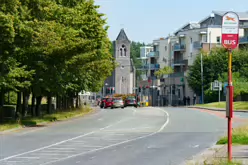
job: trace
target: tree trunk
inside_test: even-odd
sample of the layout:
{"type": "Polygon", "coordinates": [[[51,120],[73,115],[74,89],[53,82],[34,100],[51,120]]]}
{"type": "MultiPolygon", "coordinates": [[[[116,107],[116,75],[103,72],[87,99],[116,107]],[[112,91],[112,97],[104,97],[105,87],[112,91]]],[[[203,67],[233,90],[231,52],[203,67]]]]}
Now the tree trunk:
{"type": "Polygon", "coordinates": [[[59,100],[59,96],[57,94],[56,99],[56,110],[59,110],[60,109],[59,102],[60,104],[59,100]]]}
{"type": "Polygon", "coordinates": [[[22,111],[22,115],[23,117],[26,116],[28,109],[28,102],[30,94],[26,91],[24,91],[23,94],[23,98],[22,111]]]}
{"type": "Polygon", "coordinates": [[[35,98],[36,100],[34,93],[32,93],[32,100],[31,111],[31,115],[34,117],[36,115],[35,110],[35,98]]]}
{"type": "Polygon", "coordinates": [[[38,96],[37,98],[36,96],[36,107],[35,112],[36,110],[36,116],[39,117],[40,117],[41,113],[41,104],[42,96],[38,96]]]}
{"type": "Polygon", "coordinates": [[[3,107],[5,98],[5,92],[4,91],[0,91],[0,107],[3,107]]]}
{"type": "Polygon", "coordinates": [[[79,108],[79,96],[77,92],[76,97],[76,108],[79,108]]]}
{"type": "Polygon", "coordinates": [[[50,93],[49,92],[47,99],[47,114],[51,114],[52,112],[52,98],[50,93]]]}
{"type": "Polygon", "coordinates": [[[17,92],[17,99],[16,112],[16,118],[18,118],[18,117],[21,112],[21,96],[22,96],[21,92],[17,92]]]}

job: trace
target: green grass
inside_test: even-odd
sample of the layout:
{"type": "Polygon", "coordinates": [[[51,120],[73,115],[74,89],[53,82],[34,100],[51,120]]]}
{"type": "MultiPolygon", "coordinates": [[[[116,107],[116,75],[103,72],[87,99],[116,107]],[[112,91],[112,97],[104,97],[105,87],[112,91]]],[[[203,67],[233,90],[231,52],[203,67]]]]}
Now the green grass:
{"type": "Polygon", "coordinates": [[[54,114],[48,115],[44,115],[43,117],[37,118],[26,118],[22,120],[21,121],[19,125],[17,122],[10,122],[2,124],[0,124],[0,132],[3,131],[7,130],[24,126],[35,126],[44,123],[48,123],[57,121],[61,121],[66,120],[72,118],[83,116],[93,111],[92,108],[88,107],[86,107],[79,109],[75,110],[71,110],[60,112],[54,114]]]}
{"type": "MultiPolygon", "coordinates": [[[[234,144],[243,145],[247,145],[248,143],[248,125],[244,125],[246,126],[237,127],[239,128],[234,128],[232,134],[232,143],[234,144]]],[[[227,137],[225,137],[227,136],[223,137],[216,143],[219,144],[227,144],[227,137]]]]}
{"type": "MultiPolygon", "coordinates": [[[[202,104],[197,104],[196,106],[204,107],[209,108],[221,108],[225,109],[226,107],[226,102],[212,102],[214,103],[202,104]]],[[[248,102],[234,102],[234,110],[248,110],[248,102]]]]}
{"type": "Polygon", "coordinates": [[[231,162],[230,163],[227,159],[221,158],[223,159],[217,158],[213,157],[215,158],[209,158],[211,159],[207,158],[203,158],[206,159],[205,161],[201,163],[197,162],[188,162],[187,165],[242,165],[242,162],[235,160],[234,160],[231,162]]]}
{"type": "Polygon", "coordinates": [[[9,123],[0,124],[0,132],[3,131],[12,129],[16,128],[21,127],[18,123],[14,122],[7,122],[9,123]]]}

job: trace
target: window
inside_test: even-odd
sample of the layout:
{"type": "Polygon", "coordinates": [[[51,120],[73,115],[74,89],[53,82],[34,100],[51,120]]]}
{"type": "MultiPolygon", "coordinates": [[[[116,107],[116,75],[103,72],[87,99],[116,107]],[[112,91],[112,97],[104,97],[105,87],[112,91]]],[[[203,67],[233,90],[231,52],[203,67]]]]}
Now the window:
{"type": "Polygon", "coordinates": [[[167,51],[167,46],[165,46],[165,51],[167,51]]]}
{"type": "Polygon", "coordinates": [[[207,35],[202,35],[202,40],[200,40],[204,43],[208,42],[207,41],[207,35]]]}
{"type": "Polygon", "coordinates": [[[122,48],[120,48],[120,56],[124,55],[123,54],[122,48]]]}
{"type": "Polygon", "coordinates": [[[216,37],[217,44],[218,43],[220,43],[220,36],[216,37]]]}

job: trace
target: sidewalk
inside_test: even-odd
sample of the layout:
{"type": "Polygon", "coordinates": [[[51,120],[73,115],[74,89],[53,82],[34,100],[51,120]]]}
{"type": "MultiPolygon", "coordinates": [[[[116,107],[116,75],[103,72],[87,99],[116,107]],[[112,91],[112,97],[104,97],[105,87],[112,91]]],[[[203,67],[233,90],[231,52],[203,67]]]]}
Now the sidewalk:
{"type": "MultiPolygon", "coordinates": [[[[195,108],[208,110],[215,111],[226,111],[226,109],[220,108],[207,107],[193,106],[189,106],[186,108],[195,108]]],[[[234,112],[239,112],[248,113],[248,110],[234,110],[234,112]]]]}
{"type": "MultiPolygon", "coordinates": [[[[224,165],[227,160],[227,145],[216,145],[206,150],[200,154],[195,156],[191,160],[187,161],[185,165],[224,165]]],[[[244,165],[248,165],[248,145],[234,145],[236,146],[232,146],[233,152],[233,162],[236,163],[237,163],[237,165],[241,164],[244,165]]]]}

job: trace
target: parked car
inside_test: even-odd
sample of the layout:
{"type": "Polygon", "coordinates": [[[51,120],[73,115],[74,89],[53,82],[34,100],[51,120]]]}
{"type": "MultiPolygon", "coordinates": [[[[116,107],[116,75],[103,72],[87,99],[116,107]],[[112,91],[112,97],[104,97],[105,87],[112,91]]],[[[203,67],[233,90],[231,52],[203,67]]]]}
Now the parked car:
{"type": "Polygon", "coordinates": [[[137,108],[138,105],[136,99],[134,98],[127,98],[125,101],[125,107],[129,106],[133,106],[137,108]]]}
{"type": "Polygon", "coordinates": [[[124,108],[124,103],[122,99],[123,98],[114,98],[113,101],[112,108],[111,106],[112,110],[114,108],[124,108]]]}
{"type": "Polygon", "coordinates": [[[107,98],[105,104],[104,108],[112,107],[113,103],[113,98],[107,98]]]}
{"type": "Polygon", "coordinates": [[[105,105],[107,98],[102,98],[100,102],[100,108],[104,108],[105,106],[105,105]]]}

